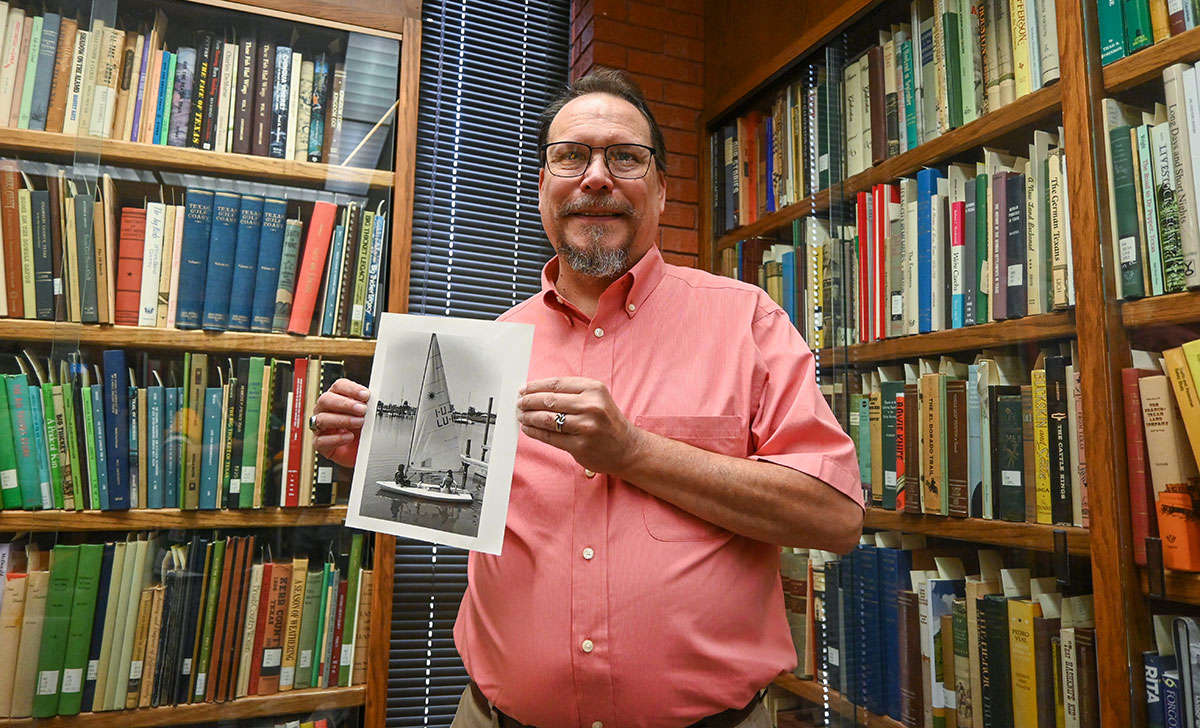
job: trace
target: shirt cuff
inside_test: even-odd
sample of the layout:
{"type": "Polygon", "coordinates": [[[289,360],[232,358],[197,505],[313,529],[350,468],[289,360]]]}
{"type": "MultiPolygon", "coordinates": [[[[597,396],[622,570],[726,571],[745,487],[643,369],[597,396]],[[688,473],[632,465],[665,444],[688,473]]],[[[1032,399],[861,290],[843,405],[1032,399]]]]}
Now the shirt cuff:
{"type": "Polygon", "coordinates": [[[822,455],[809,453],[785,453],[769,455],[750,455],[751,459],[770,462],[810,475],[845,495],[865,510],[863,501],[862,486],[857,472],[851,473],[832,459],[822,455]]]}

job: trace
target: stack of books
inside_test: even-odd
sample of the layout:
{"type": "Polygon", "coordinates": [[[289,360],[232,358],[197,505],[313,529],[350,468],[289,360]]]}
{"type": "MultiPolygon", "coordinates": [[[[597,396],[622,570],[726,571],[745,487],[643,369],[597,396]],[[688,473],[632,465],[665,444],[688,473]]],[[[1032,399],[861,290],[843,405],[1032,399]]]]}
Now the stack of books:
{"type": "Polygon", "coordinates": [[[0,604],[0,658],[13,667],[0,676],[0,717],[15,719],[232,700],[249,695],[266,695],[307,688],[344,687],[365,682],[373,575],[369,551],[360,532],[289,558],[274,557],[255,535],[228,536],[153,532],[132,535],[125,541],[54,546],[47,552],[31,541],[0,544],[0,573],[3,577],[3,600],[0,604]]]}
{"type": "Polygon", "coordinates": [[[104,351],[102,362],[90,365],[78,356],[56,361],[27,352],[11,361],[0,388],[0,500],[5,509],[122,510],[133,508],[205,509],[283,507],[334,504],[345,475],[314,451],[307,423],[318,395],[344,373],[342,362],[308,358],[288,359],[251,356],[220,360],[205,353],[186,353],[177,363],[143,357],[130,367],[125,350],[104,351]]]}
{"type": "Polygon", "coordinates": [[[1165,0],[1097,0],[1097,11],[1099,26],[1101,62],[1106,65],[1195,27],[1200,17],[1196,5],[1189,0],[1182,2],[1169,2],[1165,0]]]}

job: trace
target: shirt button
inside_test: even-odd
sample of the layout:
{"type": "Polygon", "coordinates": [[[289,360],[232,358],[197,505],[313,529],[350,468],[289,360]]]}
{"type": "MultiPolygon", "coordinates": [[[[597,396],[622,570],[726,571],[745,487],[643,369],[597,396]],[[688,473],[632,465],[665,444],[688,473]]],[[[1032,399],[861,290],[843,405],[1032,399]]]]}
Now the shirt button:
{"type": "Polygon", "coordinates": [[[628,304],[627,308],[629,312],[633,312],[636,311],[636,305],[632,303],[628,304]]]}
{"type": "Polygon", "coordinates": [[[584,472],[585,477],[589,478],[589,479],[594,477],[595,476],[595,472],[590,470],[591,469],[585,469],[584,472]]]}
{"type": "Polygon", "coordinates": [[[582,552],[583,558],[586,560],[591,560],[594,556],[594,550],[590,547],[585,547],[582,552]]]}
{"type": "Polygon", "coordinates": [[[594,330],[594,335],[598,338],[599,338],[603,337],[604,333],[603,329],[598,327],[594,330]]]}
{"type": "Polygon", "coordinates": [[[593,642],[589,639],[585,639],[581,645],[582,650],[586,653],[591,653],[594,648],[593,642]]]}
{"type": "Polygon", "coordinates": [[[603,728],[604,724],[600,721],[594,721],[592,724],[592,728],[603,728]]]}

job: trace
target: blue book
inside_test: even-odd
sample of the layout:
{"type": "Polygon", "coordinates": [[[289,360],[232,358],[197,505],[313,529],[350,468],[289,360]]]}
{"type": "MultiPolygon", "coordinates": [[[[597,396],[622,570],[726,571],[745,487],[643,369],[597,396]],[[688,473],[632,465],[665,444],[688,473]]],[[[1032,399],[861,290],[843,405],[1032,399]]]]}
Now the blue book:
{"type": "Polygon", "coordinates": [[[173,78],[171,71],[173,64],[174,54],[164,50],[161,54],[161,64],[158,91],[158,97],[155,101],[156,110],[155,117],[150,143],[157,144],[162,144],[164,122],[169,126],[170,103],[171,99],[168,99],[167,94],[169,83],[173,78]]]}
{"type": "Polygon", "coordinates": [[[783,307],[793,325],[797,325],[796,288],[796,270],[795,261],[796,257],[795,250],[785,252],[781,257],[783,286],[783,307]]]}
{"type": "Polygon", "coordinates": [[[52,241],[50,227],[50,213],[49,192],[45,190],[33,190],[31,194],[32,232],[34,258],[33,262],[36,315],[39,320],[54,321],[54,291],[52,257],[52,241]]]}
{"type": "Polygon", "coordinates": [[[97,483],[101,510],[110,510],[110,497],[108,489],[109,480],[107,442],[108,438],[105,425],[105,414],[103,384],[94,384],[90,386],[91,405],[93,413],[97,483]]]}
{"type": "Polygon", "coordinates": [[[267,333],[271,332],[275,313],[275,302],[284,238],[287,210],[287,202],[282,198],[265,198],[262,211],[262,224],[259,243],[257,267],[250,327],[252,331],[267,333]]]}
{"type": "Polygon", "coordinates": [[[1188,722],[1184,713],[1185,707],[1182,697],[1182,690],[1177,670],[1167,670],[1161,673],[1161,694],[1164,724],[1168,728],[1187,728],[1188,722]]]}
{"type": "Polygon", "coordinates": [[[186,206],[184,226],[181,243],[181,257],[177,303],[176,327],[183,329],[200,329],[203,309],[213,208],[214,192],[197,188],[187,188],[186,193],[186,206]]]}
{"type": "Polygon", "coordinates": [[[322,316],[321,336],[333,336],[334,320],[336,318],[337,290],[342,277],[342,268],[344,264],[343,252],[345,231],[345,225],[337,225],[334,229],[331,245],[329,268],[324,296],[324,308],[322,316]]]}
{"type": "Polygon", "coordinates": [[[723,182],[725,193],[724,230],[728,231],[738,226],[738,190],[736,169],[737,163],[737,145],[736,124],[732,123],[724,128],[722,132],[723,145],[721,151],[724,159],[723,182]]]}
{"type": "Polygon", "coordinates": [[[250,331],[252,307],[254,298],[252,293],[255,289],[264,203],[264,198],[256,195],[244,195],[241,200],[234,258],[233,278],[231,291],[236,292],[230,297],[228,326],[229,330],[250,331]]]}
{"type": "Polygon", "coordinates": [[[883,669],[882,603],[880,589],[880,565],[878,549],[870,545],[859,545],[852,553],[852,565],[854,569],[860,616],[860,640],[858,646],[859,703],[875,714],[884,714],[886,710],[883,669]]]}
{"type": "Polygon", "coordinates": [[[223,388],[219,386],[206,388],[204,400],[201,465],[198,509],[218,509],[221,486],[221,441],[223,414],[223,388]]]}
{"type": "Polygon", "coordinates": [[[241,201],[240,195],[219,190],[214,196],[212,220],[210,232],[206,280],[203,295],[203,312],[202,327],[207,330],[226,330],[229,325],[229,310],[233,279],[233,270],[241,201]]]}
{"type": "MultiPolygon", "coordinates": [[[[287,136],[289,121],[292,52],[290,47],[281,45],[276,47],[276,52],[274,69],[275,75],[271,103],[271,119],[269,157],[288,159],[292,156],[288,152],[293,146],[287,136]]],[[[336,161],[330,158],[330,164],[336,161]]]]}
{"type": "Polygon", "coordinates": [[[34,453],[38,476],[38,484],[42,509],[54,509],[55,503],[51,483],[51,476],[46,437],[44,406],[41,387],[32,386],[28,390],[30,407],[31,411],[33,431],[34,453]]]}
{"type": "Polygon", "coordinates": [[[30,107],[29,130],[44,131],[56,57],[61,18],[58,13],[46,12],[43,16],[41,40],[38,56],[34,88],[30,107]]]}
{"type": "Polygon", "coordinates": [[[972,364],[968,366],[968,380],[966,392],[967,406],[967,427],[968,445],[967,449],[968,483],[968,516],[973,517],[982,517],[983,449],[981,411],[978,387],[978,365],[972,364]]]}
{"type": "Polygon", "coordinates": [[[912,552],[902,549],[878,547],[877,551],[879,563],[881,628],[882,652],[884,704],[888,716],[900,721],[901,704],[900,687],[900,671],[892,667],[900,664],[899,641],[899,592],[909,590],[911,585],[910,574],[912,567],[912,552]]]}
{"type": "Polygon", "coordinates": [[[180,387],[166,387],[164,392],[165,396],[165,409],[163,442],[164,496],[164,506],[168,508],[178,508],[179,447],[182,440],[179,424],[178,414],[180,405],[180,387]]]}
{"type": "MultiPolygon", "coordinates": [[[[93,704],[103,641],[105,633],[107,609],[96,607],[92,628],[87,667],[85,671],[81,703],[88,711],[93,704]]],[[[111,583],[112,568],[115,548],[113,542],[104,544],[95,605],[107,605],[111,583]]]]}
{"type": "Polygon", "coordinates": [[[7,392],[13,440],[17,458],[17,478],[21,496],[22,509],[29,510],[41,508],[42,502],[35,446],[35,438],[31,400],[31,394],[25,374],[13,374],[4,377],[7,392]]]}
{"type": "Polygon", "coordinates": [[[919,333],[927,333],[933,331],[932,314],[932,213],[932,200],[937,188],[937,181],[942,176],[939,170],[928,168],[918,171],[917,214],[917,240],[919,333]]]}
{"type": "Polygon", "coordinates": [[[134,386],[128,386],[129,414],[129,439],[128,478],[131,507],[138,507],[145,508],[147,504],[137,501],[141,492],[140,485],[140,456],[141,450],[139,421],[138,388],[134,386]]]}
{"type": "Polygon", "coordinates": [[[1144,674],[1147,709],[1147,728],[1165,728],[1166,724],[1162,691],[1162,676],[1168,670],[1176,670],[1176,661],[1173,655],[1161,656],[1155,651],[1148,651],[1143,653],[1144,674]]]}
{"type": "Polygon", "coordinates": [[[147,415],[146,430],[147,440],[146,444],[147,462],[147,507],[157,509],[165,507],[163,471],[164,451],[163,442],[164,422],[165,388],[160,384],[147,386],[147,415]]]}
{"type": "Polygon", "coordinates": [[[104,430],[108,452],[107,457],[108,483],[108,509],[113,510],[127,510],[130,506],[131,484],[129,474],[130,452],[128,372],[125,353],[123,349],[110,349],[103,352],[103,370],[104,378],[102,411],[105,424],[104,430]]]}

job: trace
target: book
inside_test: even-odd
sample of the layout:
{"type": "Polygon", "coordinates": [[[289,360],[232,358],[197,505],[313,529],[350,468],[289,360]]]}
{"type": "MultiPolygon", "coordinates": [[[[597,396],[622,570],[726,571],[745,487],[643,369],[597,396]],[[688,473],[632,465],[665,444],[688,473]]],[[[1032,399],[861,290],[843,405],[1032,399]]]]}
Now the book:
{"type": "Polygon", "coordinates": [[[325,266],[325,262],[331,238],[336,205],[326,201],[317,201],[314,205],[312,216],[309,222],[301,263],[298,270],[291,312],[287,329],[290,334],[307,335],[310,331],[317,297],[325,266]]]}

